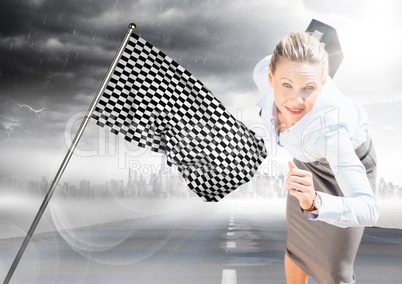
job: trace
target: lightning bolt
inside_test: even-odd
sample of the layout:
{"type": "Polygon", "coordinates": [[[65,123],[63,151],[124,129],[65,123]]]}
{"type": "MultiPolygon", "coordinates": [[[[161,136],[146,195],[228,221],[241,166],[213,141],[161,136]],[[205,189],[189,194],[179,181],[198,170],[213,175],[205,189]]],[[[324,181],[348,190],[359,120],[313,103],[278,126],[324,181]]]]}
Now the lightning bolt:
{"type": "MultiPolygon", "coordinates": [[[[13,131],[15,127],[19,125],[19,116],[14,106],[13,111],[15,114],[16,118],[9,116],[0,115],[1,122],[3,129],[4,129],[6,138],[0,140],[0,143],[4,143],[10,140],[11,136],[11,132],[13,131]]],[[[8,108],[6,106],[6,112],[8,108]]]]}
{"type": "Polygon", "coordinates": [[[37,116],[40,121],[42,121],[39,115],[39,113],[43,111],[44,110],[48,110],[48,108],[42,108],[38,110],[33,109],[33,108],[28,105],[24,104],[20,104],[14,103],[17,105],[21,108],[24,107],[28,108],[30,111],[34,112],[36,116],[37,116]]]}
{"type": "MultiPolygon", "coordinates": [[[[39,121],[43,121],[42,120],[40,116],[40,113],[45,110],[48,110],[48,108],[42,108],[37,110],[26,104],[21,104],[15,103],[13,104],[17,106],[12,107],[12,109],[13,115],[7,115],[9,116],[1,115],[0,116],[0,121],[3,129],[6,137],[2,139],[0,137],[0,143],[4,143],[10,140],[11,139],[11,135],[15,128],[21,125],[20,121],[20,117],[17,111],[18,108],[26,108],[30,111],[34,113],[37,117],[39,121]]],[[[6,113],[9,109],[7,106],[6,108],[6,113]]]]}

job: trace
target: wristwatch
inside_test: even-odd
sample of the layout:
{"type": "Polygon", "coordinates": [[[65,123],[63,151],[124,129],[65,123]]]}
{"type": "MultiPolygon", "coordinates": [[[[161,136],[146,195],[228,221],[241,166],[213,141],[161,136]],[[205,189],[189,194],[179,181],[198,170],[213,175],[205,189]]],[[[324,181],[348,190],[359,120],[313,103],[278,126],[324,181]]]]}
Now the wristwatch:
{"type": "Polygon", "coordinates": [[[317,192],[316,191],[316,196],[310,208],[309,209],[305,209],[301,208],[302,213],[306,212],[310,212],[315,211],[320,209],[318,208],[320,208],[322,204],[322,200],[320,194],[319,196],[317,192]]]}

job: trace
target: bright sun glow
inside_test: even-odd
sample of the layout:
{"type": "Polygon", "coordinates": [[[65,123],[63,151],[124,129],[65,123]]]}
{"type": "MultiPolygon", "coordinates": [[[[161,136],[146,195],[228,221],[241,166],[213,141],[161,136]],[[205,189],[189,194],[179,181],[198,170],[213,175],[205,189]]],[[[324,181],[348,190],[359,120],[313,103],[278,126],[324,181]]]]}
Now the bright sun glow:
{"type": "Polygon", "coordinates": [[[395,1],[390,1],[388,5],[384,5],[383,1],[371,1],[364,6],[359,13],[349,21],[345,21],[342,26],[340,35],[343,49],[345,56],[352,58],[355,66],[361,66],[362,69],[367,68],[367,62],[370,58],[370,66],[376,67],[383,66],[387,59],[392,61],[392,57],[400,53],[399,37],[402,33],[402,27],[397,25],[398,17],[396,14],[396,6],[395,1]]]}

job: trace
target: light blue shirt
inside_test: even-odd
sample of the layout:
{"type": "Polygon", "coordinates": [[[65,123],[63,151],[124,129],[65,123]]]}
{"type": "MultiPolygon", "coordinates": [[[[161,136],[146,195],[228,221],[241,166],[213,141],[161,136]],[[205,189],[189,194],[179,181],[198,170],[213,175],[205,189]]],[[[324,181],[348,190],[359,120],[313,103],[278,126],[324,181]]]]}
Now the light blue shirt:
{"type": "Polygon", "coordinates": [[[262,110],[261,116],[265,124],[270,127],[278,145],[285,147],[293,157],[302,162],[311,162],[326,159],[330,166],[337,182],[343,193],[344,197],[318,192],[322,200],[322,205],[319,209],[319,215],[310,213],[310,219],[323,221],[339,227],[364,226],[372,226],[376,224],[379,216],[375,198],[367,176],[365,168],[355,153],[356,149],[367,141],[368,117],[364,109],[359,106],[339,91],[332,79],[328,77],[312,109],[299,121],[291,127],[278,134],[275,128],[277,124],[277,110],[274,100],[274,91],[268,82],[268,67],[271,56],[267,56],[256,65],[253,76],[262,98],[259,103],[262,110]]]}

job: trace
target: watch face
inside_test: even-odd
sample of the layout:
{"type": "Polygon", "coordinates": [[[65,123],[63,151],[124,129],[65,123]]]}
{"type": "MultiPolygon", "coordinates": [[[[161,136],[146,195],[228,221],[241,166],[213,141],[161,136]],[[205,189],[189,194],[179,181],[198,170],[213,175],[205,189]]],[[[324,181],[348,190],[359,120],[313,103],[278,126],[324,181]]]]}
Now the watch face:
{"type": "Polygon", "coordinates": [[[316,198],[314,200],[314,206],[318,209],[321,207],[322,203],[321,197],[317,194],[316,198]]]}

